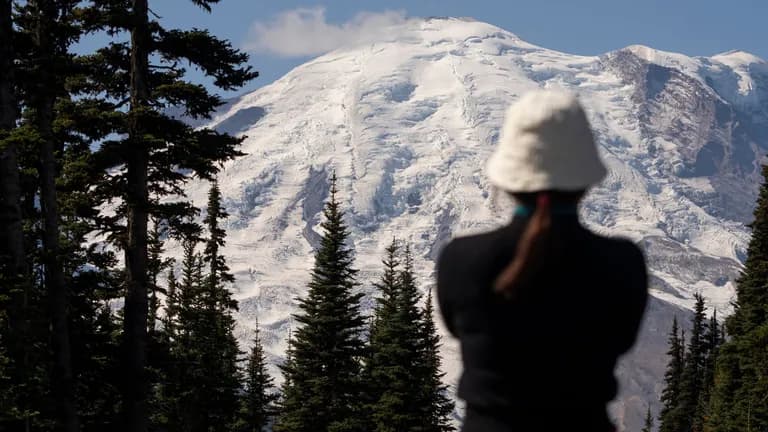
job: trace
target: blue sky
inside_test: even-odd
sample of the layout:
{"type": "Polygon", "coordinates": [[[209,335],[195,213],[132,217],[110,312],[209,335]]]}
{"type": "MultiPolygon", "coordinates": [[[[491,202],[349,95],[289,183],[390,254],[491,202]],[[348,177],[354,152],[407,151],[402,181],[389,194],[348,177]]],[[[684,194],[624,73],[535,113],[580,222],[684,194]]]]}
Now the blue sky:
{"type": "Polygon", "coordinates": [[[208,28],[217,36],[231,40],[235,46],[246,47],[252,51],[251,63],[262,74],[243,91],[266,85],[334,44],[316,34],[332,34],[339,38],[348,33],[353,37],[380,20],[398,19],[403,16],[467,16],[499,26],[536,45],[577,54],[598,54],[633,44],[641,44],[668,51],[681,52],[690,55],[710,55],[733,49],[742,49],[768,60],[768,0],[556,0],[418,0],[404,1],[364,0],[328,0],[321,2],[285,0],[224,0],[209,14],[198,10],[187,0],[157,0],[150,3],[154,11],[168,27],[188,27],[208,28]],[[276,50],[267,48],[270,38],[289,33],[291,38],[280,38],[282,42],[276,50]]]}

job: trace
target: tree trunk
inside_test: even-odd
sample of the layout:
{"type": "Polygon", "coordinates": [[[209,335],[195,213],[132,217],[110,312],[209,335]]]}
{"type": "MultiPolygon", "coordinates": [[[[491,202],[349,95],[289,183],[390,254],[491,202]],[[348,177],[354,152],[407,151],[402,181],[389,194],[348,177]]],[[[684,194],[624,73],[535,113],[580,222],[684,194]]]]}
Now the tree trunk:
{"type": "Polygon", "coordinates": [[[148,252],[147,247],[148,231],[148,149],[142,139],[143,134],[140,118],[148,103],[149,95],[147,79],[149,71],[148,64],[151,37],[148,24],[148,0],[133,0],[133,25],[131,31],[131,70],[130,74],[131,86],[131,107],[128,143],[130,147],[127,162],[127,211],[128,235],[125,253],[127,276],[127,289],[125,301],[124,336],[126,375],[123,398],[126,432],[146,432],[148,427],[148,408],[147,404],[148,386],[146,371],[147,348],[148,281],[147,274],[148,252]]]}
{"type": "MultiPolygon", "coordinates": [[[[8,317],[8,326],[7,330],[9,354],[13,361],[13,366],[22,381],[26,381],[29,375],[28,368],[29,347],[26,338],[29,334],[28,304],[29,286],[24,279],[27,273],[21,206],[21,188],[17,145],[3,139],[15,129],[18,112],[18,105],[14,90],[14,63],[12,12],[12,0],[0,0],[0,259],[3,283],[0,295],[10,295],[11,302],[8,317]],[[17,288],[11,293],[11,287],[17,288]]],[[[30,430],[30,418],[27,414],[22,422],[24,430],[30,430]]],[[[22,396],[21,401],[27,401],[27,397],[22,396]]]]}
{"type": "MultiPolygon", "coordinates": [[[[24,245],[20,204],[21,192],[16,144],[7,143],[0,146],[0,254],[7,255],[9,276],[17,277],[24,273],[25,263],[24,245]]],[[[18,109],[13,87],[13,66],[12,23],[11,12],[12,4],[11,0],[0,0],[0,139],[15,128],[18,109]]]]}
{"type": "Polygon", "coordinates": [[[56,188],[57,166],[53,131],[54,109],[60,79],[53,74],[59,48],[52,39],[53,30],[52,25],[58,18],[57,7],[53,0],[37,0],[34,4],[37,16],[35,38],[39,61],[36,65],[38,69],[37,86],[32,96],[37,130],[40,135],[39,157],[40,161],[40,201],[43,220],[43,249],[42,260],[45,270],[45,286],[47,293],[51,322],[51,342],[54,360],[51,383],[57,414],[56,430],[67,432],[79,432],[79,423],[75,401],[68,313],[69,298],[59,247],[59,213],[56,188]]]}

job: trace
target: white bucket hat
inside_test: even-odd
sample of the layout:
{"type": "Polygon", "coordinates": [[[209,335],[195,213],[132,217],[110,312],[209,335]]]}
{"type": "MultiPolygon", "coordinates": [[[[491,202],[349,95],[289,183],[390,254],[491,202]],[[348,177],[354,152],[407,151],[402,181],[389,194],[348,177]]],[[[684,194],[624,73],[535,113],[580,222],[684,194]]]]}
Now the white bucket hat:
{"type": "Polygon", "coordinates": [[[510,192],[535,192],[548,190],[569,191],[585,190],[601,181],[608,172],[599,157],[590,126],[583,109],[574,94],[566,92],[538,90],[525,95],[508,110],[497,147],[487,164],[487,174],[491,183],[503,190],[510,192]]]}

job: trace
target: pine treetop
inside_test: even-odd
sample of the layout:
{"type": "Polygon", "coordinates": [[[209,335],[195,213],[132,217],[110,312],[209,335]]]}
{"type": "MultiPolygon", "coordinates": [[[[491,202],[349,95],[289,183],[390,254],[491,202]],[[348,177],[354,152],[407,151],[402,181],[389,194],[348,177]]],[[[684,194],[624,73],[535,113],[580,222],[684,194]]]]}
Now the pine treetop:
{"type": "MultiPolygon", "coordinates": [[[[737,282],[734,312],[725,321],[728,339],[718,347],[710,406],[706,427],[719,432],[739,432],[749,430],[762,430],[768,427],[768,404],[765,396],[768,392],[768,382],[762,378],[766,363],[765,348],[768,344],[768,291],[765,287],[765,282],[768,278],[768,182],[764,182],[760,190],[754,214],[755,218],[751,225],[752,233],[743,270],[737,282]]],[[[716,336],[723,340],[725,332],[721,330],[721,335],[709,334],[712,341],[716,336]]],[[[768,178],[768,166],[763,166],[763,177],[768,178]]]]}
{"type": "Polygon", "coordinates": [[[703,390],[703,376],[705,365],[707,343],[705,333],[706,322],[704,297],[699,293],[695,293],[694,297],[696,301],[694,309],[694,314],[691,321],[691,334],[684,360],[683,371],[681,375],[681,380],[678,406],[681,413],[682,430],[690,430],[697,421],[697,410],[703,390]]]}
{"type": "Polygon", "coordinates": [[[669,348],[667,354],[669,359],[664,377],[664,388],[661,396],[662,408],[660,414],[660,432],[676,432],[680,430],[683,421],[682,417],[683,415],[680,409],[680,394],[682,390],[682,377],[684,366],[683,352],[684,350],[684,334],[681,336],[677,318],[674,316],[671,330],[669,334],[668,343],[669,348]]]}
{"type": "MultiPolygon", "coordinates": [[[[90,55],[79,57],[77,62],[81,75],[69,85],[83,107],[99,107],[78,112],[99,113],[99,120],[90,119],[75,120],[78,124],[99,126],[94,132],[102,136],[133,137],[129,139],[105,139],[92,161],[95,167],[109,174],[94,192],[101,197],[114,200],[119,214],[124,213],[126,206],[138,203],[126,203],[129,181],[127,168],[142,153],[147,165],[148,198],[141,205],[152,214],[162,215],[172,228],[193,210],[185,198],[184,183],[193,176],[213,181],[223,162],[243,155],[237,148],[245,137],[234,137],[205,128],[194,128],[168,114],[170,108],[178,108],[191,118],[208,118],[222,103],[222,99],[202,85],[188,81],[186,63],[214,81],[212,85],[225,90],[236,89],[259,75],[247,63],[248,55],[232,47],[228,41],[216,38],[206,30],[196,29],[187,30],[167,29],[149,13],[143,20],[131,16],[131,11],[125,1],[90,2],[79,15],[90,31],[105,31],[109,33],[138,32],[132,43],[114,42],[90,55]],[[130,87],[131,51],[147,59],[141,91],[130,87]],[[171,195],[181,197],[176,203],[163,201],[162,198],[171,195]]],[[[102,218],[103,230],[113,233],[114,240],[121,241],[121,220],[102,218]]],[[[215,2],[201,0],[194,3],[206,10],[215,2]]]]}
{"type": "Polygon", "coordinates": [[[293,332],[291,361],[282,368],[290,385],[284,387],[282,410],[275,427],[275,431],[352,430],[360,427],[362,383],[360,382],[361,360],[364,354],[363,332],[366,321],[360,312],[360,301],[362,294],[353,291],[357,284],[355,277],[357,270],[353,268],[354,253],[347,243],[349,236],[337,196],[336,179],[335,173],[331,179],[330,197],[324,208],[325,219],[321,224],[323,232],[319,247],[315,252],[315,260],[306,296],[298,300],[299,311],[293,316],[299,327],[293,332]]]}
{"type": "MultiPolygon", "coordinates": [[[[749,226],[752,230],[752,234],[747,251],[747,257],[742,271],[736,285],[736,297],[734,313],[726,320],[728,332],[734,336],[739,336],[768,322],[768,291],[765,287],[765,282],[768,278],[768,181],[761,186],[754,213],[754,220],[749,226]]],[[[763,165],[763,178],[768,179],[768,165],[763,165]]]]}
{"type": "Polygon", "coordinates": [[[242,402],[241,414],[243,429],[252,432],[261,432],[268,424],[276,409],[275,405],[279,396],[274,390],[273,378],[269,374],[267,370],[267,363],[261,340],[257,320],[255,327],[252,346],[247,361],[245,393],[242,402]]]}

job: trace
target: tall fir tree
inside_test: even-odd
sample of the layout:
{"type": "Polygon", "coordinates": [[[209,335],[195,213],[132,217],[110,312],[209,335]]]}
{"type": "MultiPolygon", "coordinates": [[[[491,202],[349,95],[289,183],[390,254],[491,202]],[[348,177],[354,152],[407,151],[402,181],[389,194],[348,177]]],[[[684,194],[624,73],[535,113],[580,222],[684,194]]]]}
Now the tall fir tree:
{"type": "Polygon", "coordinates": [[[421,408],[423,400],[421,393],[413,390],[421,388],[423,375],[415,372],[423,359],[422,318],[419,306],[420,294],[414,282],[410,264],[410,254],[406,251],[405,258],[406,269],[400,269],[400,249],[395,239],[388,248],[383,262],[384,270],[381,280],[376,286],[380,292],[370,334],[370,351],[367,377],[369,382],[368,388],[371,396],[371,409],[372,429],[379,432],[400,431],[417,431],[423,424],[424,420],[421,408]]]}
{"type": "Polygon", "coordinates": [[[662,392],[661,399],[662,406],[660,414],[660,421],[659,432],[676,432],[681,431],[683,422],[681,409],[679,404],[682,387],[682,376],[684,365],[684,337],[681,337],[676,316],[674,318],[668,340],[669,347],[667,352],[668,360],[667,368],[664,377],[664,388],[662,392]]]}
{"type": "Polygon", "coordinates": [[[25,273],[26,254],[24,246],[21,205],[21,188],[19,150],[14,135],[20,110],[15,78],[17,74],[15,64],[18,56],[14,49],[14,40],[17,39],[14,31],[13,4],[12,0],[1,0],[0,5],[0,261],[5,282],[4,286],[9,287],[17,278],[25,273]]]}
{"type": "MultiPolygon", "coordinates": [[[[447,432],[455,430],[451,421],[451,415],[454,409],[454,403],[448,396],[448,387],[443,382],[444,374],[441,370],[440,345],[440,337],[434,319],[434,309],[431,289],[427,295],[423,312],[423,366],[424,370],[422,387],[424,420],[423,432],[447,432]]],[[[406,270],[410,267],[406,261],[406,270]]]]}
{"type": "Polygon", "coordinates": [[[72,58],[68,48],[79,38],[79,29],[71,22],[76,2],[63,0],[30,0],[20,7],[20,30],[25,32],[31,44],[28,56],[21,64],[25,77],[24,83],[26,111],[25,115],[33,134],[38,153],[38,169],[40,212],[42,217],[42,263],[44,270],[44,288],[51,325],[51,346],[53,353],[52,369],[50,383],[55,406],[57,430],[76,432],[80,427],[75,401],[71,346],[70,341],[69,290],[63,267],[63,259],[60,248],[60,225],[59,196],[56,185],[61,163],[59,149],[63,147],[54,130],[57,103],[66,93],[65,85],[66,69],[71,68],[72,58]]]}
{"type": "Polygon", "coordinates": [[[71,104],[68,85],[76,71],[74,57],[68,49],[85,31],[79,20],[79,2],[67,0],[37,0],[18,3],[14,15],[17,31],[14,37],[16,78],[12,84],[21,103],[21,119],[10,139],[16,152],[22,194],[16,198],[24,217],[27,256],[26,277],[20,291],[22,300],[12,306],[25,317],[17,321],[14,311],[14,333],[22,342],[19,359],[26,376],[16,376],[15,383],[26,387],[24,394],[33,395],[22,403],[27,414],[25,428],[54,427],[59,430],[79,430],[82,416],[91,416],[104,394],[99,388],[109,388],[109,376],[99,375],[107,371],[96,366],[104,352],[95,343],[101,340],[97,319],[98,309],[119,286],[113,276],[111,253],[99,249],[98,242],[84,246],[93,227],[86,222],[88,214],[104,203],[85,198],[95,178],[86,167],[90,144],[97,138],[84,132],[81,125],[71,121],[68,108],[71,104]]]}
{"type": "Polygon", "coordinates": [[[701,389],[693,421],[692,430],[695,432],[701,432],[705,430],[705,426],[710,415],[710,406],[711,394],[714,383],[714,376],[719,349],[722,342],[721,327],[715,310],[712,314],[708,322],[705,327],[704,342],[704,363],[701,372],[701,389]]]}
{"type": "Polygon", "coordinates": [[[285,394],[292,394],[292,383],[289,375],[286,371],[292,370],[293,366],[293,340],[292,329],[289,327],[286,343],[285,359],[279,367],[283,373],[284,379],[280,387],[279,396],[276,402],[276,411],[278,414],[282,412],[285,401],[285,394]]]}
{"type": "MultiPolygon", "coordinates": [[[[719,349],[710,406],[710,415],[705,426],[705,430],[721,432],[756,431],[768,429],[768,352],[765,348],[768,344],[768,263],[768,184],[763,182],[754,212],[754,220],[751,224],[752,233],[743,270],[737,283],[734,311],[726,320],[728,339],[719,349]]],[[[768,166],[763,166],[763,177],[768,179],[768,166]]]]}
{"type": "Polygon", "coordinates": [[[363,397],[367,406],[369,421],[364,428],[368,430],[376,430],[382,408],[379,403],[388,383],[385,369],[388,353],[387,346],[391,341],[393,334],[389,325],[392,321],[396,308],[396,295],[398,288],[398,271],[399,267],[397,242],[393,239],[392,243],[385,249],[385,256],[382,261],[383,267],[383,272],[379,281],[373,284],[378,292],[375,300],[374,313],[369,319],[368,334],[368,343],[363,362],[362,379],[364,386],[364,392],[363,397]]]}
{"type": "MultiPolygon", "coordinates": [[[[125,422],[127,430],[146,430],[151,379],[148,360],[160,351],[149,335],[156,328],[148,310],[162,291],[156,280],[161,245],[146,231],[149,216],[173,225],[194,211],[189,203],[160,201],[166,195],[183,195],[182,184],[192,175],[210,179],[223,161],[239,155],[235,148],[241,140],[204,129],[194,129],[163,114],[170,107],[183,107],[190,117],[206,117],[222,102],[202,86],[184,81],[184,60],[214,79],[214,85],[231,91],[257,74],[243,64],[248,57],[204,31],[164,30],[149,14],[148,0],[120,0],[105,2],[65,0],[17,1],[0,1],[0,222],[0,280],[12,282],[2,284],[0,310],[11,310],[0,331],[4,347],[3,374],[9,384],[0,405],[0,429],[109,430],[125,422]],[[84,32],[106,30],[115,42],[91,56],[74,57],[68,48],[84,32]],[[127,271],[123,273],[110,251],[97,241],[86,247],[97,227],[126,252],[127,271]],[[124,422],[114,421],[117,377],[122,378],[124,422]],[[106,304],[127,287],[125,310],[113,315],[106,304]],[[118,356],[114,343],[122,335],[113,325],[123,316],[125,350],[118,356]],[[122,359],[129,374],[121,374],[113,359],[122,359]],[[115,207],[115,213],[102,211],[109,200],[115,207]],[[129,43],[118,41],[122,34],[130,35],[129,43]],[[16,418],[21,424],[5,423],[16,418]]],[[[217,1],[193,0],[194,4],[208,10],[217,1]]]]}
{"type": "Polygon", "coordinates": [[[166,274],[166,293],[164,309],[164,313],[161,320],[161,324],[162,337],[170,341],[175,339],[177,335],[179,306],[179,287],[174,268],[176,260],[172,260],[169,264],[169,268],[166,274]]]}
{"type": "Polygon", "coordinates": [[[162,391],[163,406],[159,407],[164,411],[165,424],[161,426],[173,431],[196,431],[195,426],[202,423],[200,410],[204,403],[198,384],[203,375],[200,354],[202,340],[198,336],[198,329],[204,327],[202,311],[204,306],[202,300],[205,281],[203,269],[204,265],[202,256],[197,250],[201,240],[201,229],[196,223],[186,223],[183,231],[179,233],[183,254],[181,262],[181,278],[177,282],[174,273],[169,273],[168,285],[173,287],[175,295],[166,299],[166,313],[163,331],[169,341],[170,351],[170,361],[162,391]]]}
{"type": "Polygon", "coordinates": [[[237,428],[245,432],[263,432],[267,426],[271,424],[276,409],[275,405],[279,396],[274,388],[273,379],[268,373],[266,359],[260,336],[257,321],[253,343],[248,359],[246,371],[246,380],[242,397],[241,418],[241,425],[237,428]]]}
{"type": "Polygon", "coordinates": [[[161,304],[161,296],[169,297],[166,288],[159,282],[164,272],[172,265],[173,259],[164,257],[165,250],[164,239],[168,234],[168,228],[165,222],[156,217],[151,217],[151,228],[149,232],[148,243],[148,263],[149,295],[148,316],[147,329],[150,339],[158,337],[155,333],[161,320],[160,312],[161,304]]]}
{"type": "Polygon", "coordinates": [[[56,106],[56,126],[53,131],[65,145],[61,153],[60,175],[57,179],[61,235],[60,252],[67,288],[72,350],[72,363],[80,422],[83,430],[102,430],[110,428],[117,424],[114,414],[115,391],[119,375],[116,362],[120,359],[115,344],[120,338],[117,319],[108,306],[114,300],[122,295],[124,276],[113,249],[105,246],[104,242],[92,240],[98,229],[93,217],[101,212],[104,203],[91,193],[92,188],[101,182],[103,174],[91,168],[93,153],[91,147],[94,138],[83,133],[84,122],[70,115],[80,111],[73,108],[73,100],[62,98],[56,106]]]}
{"type": "MultiPolygon", "coordinates": [[[[149,422],[151,429],[167,425],[166,409],[160,408],[166,406],[166,389],[164,385],[168,380],[168,375],[174,373],[168,369],[172,367],[172,341],[160,326],[162,319],[160,315],[160,301],[162,296],[168,297],[168,292],[159,281],[165,271],[172,263],[172,259],[164,257],[164,239],[168,234],[168,227],[166,222],[153,214],[150,218],[151,223],[148,239],[147,277],[149,282],[147,329],[147,358],[146,369],[149,386],[148,404],[151,408],[149,412],[149,422]]],[[[169,285],[173,282],[168,280],[169,285]]]]}
{"type": "MultiPolygon", "coordinates": [[[[81,84],[83,91],[91,95],[106,94],[114,104],[114,111],[119,114],[113,135],[119,138],[103,141],[99,153],[99,168],[110,173],[110,179],[96,192],[115,201],[117,213],[125,218],[104,219],[105,225],[124,252],[126,267],[126,291],[124,313],[124,358],[125,377],[123,392],[125,430],[131,432],[145,432],[149,425],[147,357],[148,336],[147,329],[150,283],[148,279],[148,220],[151,214],[162,214],[171,222],[189,214],[189,206],[183,199],[175,204],[160,201],[165,195],[185,196],[181,185],[192,175],[211,180],[223,162],[240,155],[236,148],[242,140],[204,128],[194,128],[167,114],[167,107],[183,107],[186,115],[195,118],[208,118],[222,100],[204,87],[184,80],[186,71],[182,64],[189,64],[212,79],[214,86],[227,90],[236,89],[258,75],[245,64],[248,56],[203,30],[166,30],[150,13],[150,0],[119,0],[107,2],[93,2],[88,18],[92,19],[94,28],[104,29],[113,34],[128,33],[129,43],[115,42],[92,57],[84,66],[91,68],[90,80],[81,84]],[[128,109],[122,109],[124,100],[128,109]]],[[[217,0],[192,0],[193,4],[209,12],[217,0]]]]}
{"type": "Polygon", "coordinates": [[[707,341],[705,332],[706,328],[705,303],[703,296],[699,293],[694,294],[695,301],[694,312],[691,322],[691,334],[686,353],[681,379],[680,392],[678,398],[678,407],[680,411],[681,430],[691,430],[695,421],[700,398],[703,388],[703,376],[705,365],[707,341]]]}
{"type": "Polygon", "coordinates": [[[21,204],[22,191],[18,142],[13,138],[20,109],[16,89],[16,79],[15,62],[18,56],[14,49],[15,32],[13,22],[13,0],[0,0],[0,7],[0,260],[6,287],[16,283],[19,276],[25,274],[26,253],[24,246],[21,204]]]}
{"type": "Polygon", "coordinates": [[[82,327],[86,329],[85,333],[74,339],[78,348],[87,354],[77,360],[78,398],[82,430],[88,432],[95,432],[107,430],[119,430],[120,424],[118,417],[120,408],[119,391],[121,367],[119,357],[120,352],[121,324],[108,303],[103,303],[95,312],[94,316],[82,327]]]}
{"type": "Polygon", "coordinates": [[[182,244],[181,280],[177,281],[172,269],[168,274],[164,317],[162,321],[160,340],[165,341],[169,347],[169,358],[159,388],[161,410],[153,417],[155,426],[170,430],[215,432],[239,429],[241,372],[238,366],[239,349],[234,334],[235,322],[231,312],[237,308],[237,302],[232,299],[228,286],[234,279],[229,271],[225,258],[218,252],[225,244],[226,233],[221,224],[227,215],[221,204],[221,196],[217,184],[213,181],[206,213],[203,219],[208,236],[204,240],[202,228],[191,217],[178,226],[175,235],[179,236],[182,244]],[[201,242],[205,244],[202,253],[197,250],[201,242]]]}
{"type": "Polygon", "coordinates": [[[201,319],[193,320],[200,325],[196,330],[196,342],[200,347],[200,364],[202,375],[197,383],[202,399],[208,398],[206,405],[198,408],[204,412],[199,430],[208,431],[220,431],[229,430],[236,420],[238,409],[238,393],[240,388],[241,378],[238,366],[239,347],[234,335],[235,322],[231,312],[237,310],[237,302],[233,300],[228,288],[234,279],[220,250],[225,244],[226,233],[221,223],[228,216],[222,205],[222,199],[218,183],[214,180],[211,185],[204,223],[208,233],[203,254],[203,262],[209,267],[201,292],[201,319]]]}
{"type": "MultiPolygon", "coordinates": [[[[2,331],[0,334],[0,387],[3,391],[0,394],[0,425],[7,424],[10,420],[20,416],[15,398],[15,387],[10,375],[10,359],[7,352],[7,345],[2,331]]],[[[0,308],[0,329],[4,329],[7,324],[6,319],[6,314],[4,308],[0,308]]],[[[0,303],[8,300],[0,294],[0,303]]],[[[0,283],[4,280],[0,275],[0,283]]]]}
{"type": "Polygon", "coordinates": [[[24,362],[25,357],[17,347],[24,346],[19,342],[26,337],[26,311],[22,309],[25,305],[28,294],[28,285],[24,280],[27,275],[25,246],[21,205],[22,193],[19,147],[15,136],[17,119],[20,111],[15,82],[15,63],[18,57],[14,48],[15,35],[13,17],[13,2],[9,0],[0,0],[0,312],[2,323],[0,327],[0,348],[2,360],[0,375],[3,384],[0,399],[0,428],[24,417],[18,399],[23,390],[16,378],[22,370],[26,369],[24,362]]]}
{"type": "Polygon", "coordinates": [[[283,367],[283,372],[290,385],[285,387],[280,414],[274,428],[276,432],[307,432],[319,430],[333,432],[362,431],[365,423],[362,397],[361,361],[364,351],[363,331],[366,321],[359,311],[362,294],[354,292],[357,283],[355,277],[357,271],[353,267],[354,254],[348,243],[349,235],[338,198],[336,174],[331,179],[330,198],[326,204],[323,212],[325,220],[321,224],[323,232],[319,247],[315,254],[315,263],[306,297],[299,300],[299,313],[294,316],[299,325],[292,337],[292,360],[283,367]]]}
{"type": "MultiPolygon", "coordinates": [[[[736,297],[733,314],[726,320],[727,329],[730,336],[737,338],[760,327],[768,322],[768,289],[765,284],[768,279],[768,184],[762,184],[754,213],[754,221],[748,226],[752,229],[752,234],[747,251],[747,257],[742,271],[736,285],[736,297]]],[[[768,165],[764,165],[763,170],[763,177],[768,179],[768,165]]]]}

